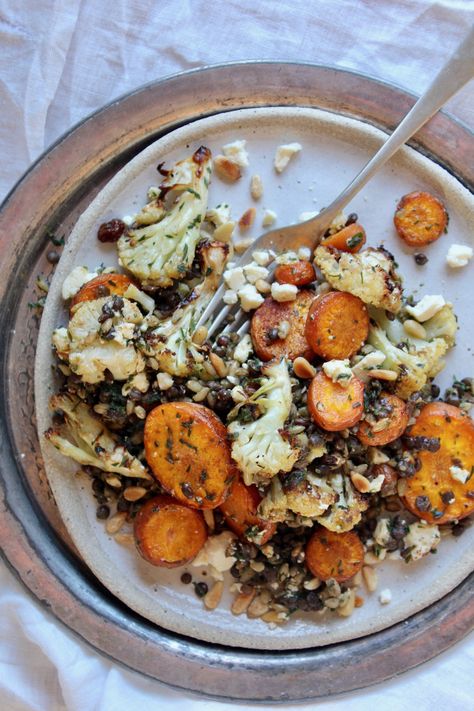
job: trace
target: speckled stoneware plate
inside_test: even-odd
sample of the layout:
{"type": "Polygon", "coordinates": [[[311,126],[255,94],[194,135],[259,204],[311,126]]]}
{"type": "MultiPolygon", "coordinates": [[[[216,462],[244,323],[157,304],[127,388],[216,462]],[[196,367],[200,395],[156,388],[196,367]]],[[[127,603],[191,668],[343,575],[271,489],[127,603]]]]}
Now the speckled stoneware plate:
{"type": "MultiPolygon", "coordinates": [[[[37,418],[40,432],[49,425],[47,402],[54,389],[50,337],[53,328],[66,322],[60,291],[63,279],[75,265],[116,265],[115,247],[102,245],[95,239],[99,224],[113,217],[134,214],[144,202],[148,186],[158,183],[157,162],[180,160],[204,143],[217,155],[224,143],[240,138],[246,139],[251,164],[240,181],[230,186],[214,178],[209,195],[209,207],[227,201],[237,219],[251,204],[248,181],[253,173],[261,174],[265,194],[257,205],[257,217],[249,235],[256,237],[260,233],[264,208],[276,211],[278,226],[296,222],[301,212],[322,208],[344,187],[382,143],[383,134],[367,124],[318,110],[289,108],[258,108],[211,116],[176,130],[152,144],[132,160],[106,185],[77,222],[54,276],[43,315],[37,349],[35,382],[37,418]],[[303,148],[280,176],[273,170],[273,157],[278,144],[299,141],[303,148]]],[[[190,588],[178,581],[183,569],[168,571],[144,563],[134,550],[117,544],[97,521],[88,479],[76,474],[77,466],[57,453],[48,443],[41,442],[48,477],[60,513],[77,549],[93,573],[117,597],[144,617],[170,630],[210,642],[254,649],[300,649],[354,639],[393,625],[441,598],[467,577],[473,566],[474,528],[459,538],[444,538],[437,553],[409,566],[402,562],[384,562],[378,567],[379,587],[392,590],[392,603],[381,606],[377,593],[367,595],[365,604],[348,619],[307,614],[293,616],[287,625],[272,629],[260,621],[233,617],[229,610],[231,595],[225,596],[217,610],[207,613],[190,588]]],[[[472,265],[462,270],[449,270],[444,261],[450,243],[472,244],[474,199],[448,172],[410,148],[403,148],[349,205],[366,228],[369,245],[383,244],[397,256],[406,291],[416,295],[440,293],[453,302],[460,326],[458,341],[438,382],[445,387],[453,378],[472,374],[472,363],[469,290],[472,279],[472,265]],[[416,266],[412,256],[395,235],[392,219],[397,199],[406,192],[425,189],[433,192],[445,202],[450,216],[449,232],[428,249],[429,263],[423,267],[416,266]]]]}

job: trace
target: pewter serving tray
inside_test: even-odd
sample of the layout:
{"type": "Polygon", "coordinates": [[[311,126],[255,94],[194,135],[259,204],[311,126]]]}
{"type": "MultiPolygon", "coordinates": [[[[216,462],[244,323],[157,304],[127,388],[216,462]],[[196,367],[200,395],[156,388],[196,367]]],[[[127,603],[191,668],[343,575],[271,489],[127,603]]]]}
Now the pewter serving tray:
{"type": "MultiPolygon", "coordinates": [[[[104,653],[134,669],[178,687],[226,698],[264,700],[300,699],[333,694],[378,682],[427,660],[463,636],[470,629],[474,615],[468,579],[436,603],[408,619],[378,633],[316,649],[287,652],[263,652],[213,645],[168,632],[135,614],[103,588],[82,563],[60,519],[45,478],[35,429],[32,376],[39,319],[26,303],[36,300],[34,285],[36,274],[51,271],[44,254],[52,247],[46,235],[48,229],[66,235],[103,185],[141,149],[171,130],[202,117],[237,108],[275,105],[317,107],[358,118],[381,128],[392,128],[413,103],[413,99],[399,90],[358,75],[306,64],[245,63],[205,69],[176,76],[143,88],[94,114],[55,145],[28,173],[7,200],[0,215],[0,247],[4,278],[0,287],[2,302],[4,389],[2,401],[1,470],[4,501],[1,512],[0,535],[5,557],[30,590],[72,629],[104,653]]],[[[419,133],[415,147],[448,169],[466,186],[472,183],[473,143],[471,134],[451,117],[441,114],[419,133]]]]}

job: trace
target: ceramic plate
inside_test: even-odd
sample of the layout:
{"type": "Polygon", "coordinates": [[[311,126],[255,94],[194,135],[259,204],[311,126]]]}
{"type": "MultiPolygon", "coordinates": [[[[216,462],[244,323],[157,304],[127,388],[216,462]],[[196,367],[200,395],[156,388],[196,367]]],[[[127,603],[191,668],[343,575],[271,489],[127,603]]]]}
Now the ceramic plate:
{"type": "MultiPolygon", "coordinates": [[[[40,432],[49,427],[48,400],[54,388],[50,342],[51,330],[67,321],[60,294],[63,279],[74,266],[116,265],[116,248],[98,243],[96,235],[99,224],[113,217],[135,214],[144,203],[148,186],[158,184],[157,163],[182,159],[204,143],[217,155],[225,142],[245,138],[251,164],[240,181],[230,186],[214,178],[210,188],[209,207],[224,201],[230,203],[234,219],[252,205],[249,189],[250,176],[256,172],[262,177],[265,193],[257,205],[257,218],[248,236],[260,235],[263,212],[266,207],[277,212],[277,226],[297,222],[301,212],[321,209],[347,184],[380,145],[385,134],[362,122],[314,109],[268,108],[235,111],[196,121],[163,137],[139,154],[106,185],[81,217],[69,239],[53,279],[42,320],[38,343],[35,378],[37,418],[40,432]],[[272,168],[276,146],[297,140],[304,147],[280,176],[272,168]]],[[[133,549],[120,546],[106,534],[104,526],[95,519],[95,505],[87,478],[76,474],[77,467],[42,440],[42,449],[48,476],[61,516],[80,554],[96,577],[126,605],[162,627],[205,641],[257,649],[294,649],[318,646],[353,639],[388,627],[429,605],[457,586],[472,569],[473,528],[459,538],[444,538],[437,553],[411,565],[390,561],[378,565],[379,589],[390,588],[393,598],[389,605],[380,605],[377,594],[366,595],[366,604],[347,619],[304,615],[293,616],[287,625],[271,630],[263,621],[231,616],[229,594],[214,612],[207,612],[189,587],[179,582],[182,569],[171,571],[153,567],[142,560],[133,549]]],[[[461,378],[472,373],[469,320],[469,290],[472,268],[454,271],[445,266],[445,255],[451,243],[472,244],[474,199],[449,173],[408,147],[403,149],[392,159],[353,201],[346,211],[356,211],[367,232],[369,246],[383,244],[394,253],[408,294],[440,293],[453,302],[460,324],[457,346],[449,356],[446,368],[436,382],[446,387],[455,375],[461,378]],[[395,235],[392,220],[395,205],[403,193],[425,189],[434,192],[445,202],[450,216],[449,232],[428,248],[429,262],[425,267],[416,266],[412,256],[395,235]]]]}

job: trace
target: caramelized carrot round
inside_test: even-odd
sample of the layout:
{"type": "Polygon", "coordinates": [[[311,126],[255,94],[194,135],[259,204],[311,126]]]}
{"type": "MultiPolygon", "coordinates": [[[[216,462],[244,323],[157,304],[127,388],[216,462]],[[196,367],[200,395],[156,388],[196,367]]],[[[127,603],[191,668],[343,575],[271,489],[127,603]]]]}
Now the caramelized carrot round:
{"type": "Polygon", "coordinates": [[[195,557],[206,541],[207,537],[207,528],[202,514],[179,503],[171,497],[164,495],[149,500],[138,512],[134,520],[134,534],[137,548],[143,558],[153,565],[169,568],[173,568],[186,564],[195,557]]]}
{"type": "Polygon", "coordinates": [[[416,247],[424,246],[438,239],[445,230],[448,222],[448,215],[445,207],[439,199],[426,192],[413,192],[402,197],[397,207],[394,217],[394,224],[399,235],[409,246],[416,247]]]}
{"type": "Polygon", "coordinates": [[[359,251],[366,242],[366,234],[364,229],[359,223],[353,223],[343,228],[337,232],[322,239],[321,246],[337,248],[340,251],[355,253],[359,251]]]}
{"type": "Polygon", "coordinates": [[[299,287],[307,285],[311,283],[315,280],[315,270],[312,264],[308,261],[299,260],[288,264],[280,264],[275,271],[275,279],[280,283],[291,284],[299,287]]]}
{"type": "Polygon", "coordinates": [[[400,398],[395,395],[386,392],[382,392],[379,399],[380,405],[386,413],[381,415],[372,426],[367,420],[361,421],[357,434],[358,439],[366,446],[381,446],[390,443],[402,435],[408,425],[409,415],[406,403],[400,398]]]}
{"type": "Polygon", "coordinates": [[[361,347],[367,338],[369,326],[369,318],[366,306],[357,296],[344,292],[333,291],[319,297],[311,306],[306,323],[305,332],[308,343],[316,354],[327,360],[348,358],[356,353],[361,347]]]}
{"type": "Polygon", "coordinates": [[[276,530],[276,524],[264,520],[257,516],[257,510],[262,498],[258,490],[254,485],[246,486],[240,479],[236,479],[233,484],[228,497],[220,507],[229,528],[240,537],[255,540],[261,545],[267,542],[274,534],[276,530]]]}
{"type": "Polygon", "coordinates": [[[76,305],[85,301],[90,301],[110,295],[117,295],[122,296],[133,282],[129,277],[123,274],[101,274],[85,283],[73,297],[70,304],[70,312],[72,313],[76,305]]]}
{"type": "Polygon", "coordinates": [[[308,568],[313,575],[323,580],[333,579],[340,583],[352,578],[362,567],[364,556],[364,547],[358,535],[353,531],[338,533],[333,532],[323,527],[319,527],[308,541],[306,548],[305,561],[308,568]]]}
{"type": "Polygon", "coordinates": [[[251,323],[251,336],[255,351],[259,358],[264,361],[285,357],[290,360],[294,360],[298,355],[310,360],[315,356],[306,339],[305,332],[305,325],[310,307],[316,298],[314,292],[303,289],[298,292],[295,300],[290,302],[278,302],[269,296],[260,307],[254,312],[251,323]],[[274,337],[277,331],[284,320],[289,324],[289,334],[284,338],[274,337]]]}
{"type": "Polygon", "coordinates": [[[153,473],[165,490],[181,502],[191,507],[203,509],[217,507],[225,500],[236,474],[236,468],[231,457],[226,428],[212,410],[199,404],[183,402],[173,402],[160,405],[152,410],[145,419],[144,438],[146,459],[153,473]]]}
{"type": "Polygon", "coordinates": [[[416,455],[422,466],[413,476],[404,480],[405,489],[402,498],[406,507],[418,517],[435,524],[441,524],[464,518],[474,512],[474,424],[471,418],[456,407],[442,402],[435,402],[424,406],[409,433],[411,437],[439,438],[439,449],[435,451],[420,450],[416,455]]]}
{"type": "Polygon", "coordinates": [[[328,431],[340,431],[354,425],[361,419],[363,412],[364,384],[354,376],[346,387],[334,382],[320,370],[311,382],[308,391],[308,408],[312,418],[319,426],[328,431]]]}

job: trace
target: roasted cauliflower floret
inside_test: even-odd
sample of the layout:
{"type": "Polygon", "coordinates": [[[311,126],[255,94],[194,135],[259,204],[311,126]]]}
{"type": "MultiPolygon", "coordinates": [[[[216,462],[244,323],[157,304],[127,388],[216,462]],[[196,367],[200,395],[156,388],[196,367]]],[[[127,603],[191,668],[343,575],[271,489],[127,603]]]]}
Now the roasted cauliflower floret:
{"type": "Polygon", "coordinates": [[[368,248],[356,254],[341,252],[320,245],[315,252],[315,262],[322,272],[325,278],[334,289],[350,293],[358,297],[365,303],[396,313],[401,309],[402,290],[399,276],[395,270],[393,258],[385,249],[368,248]]]}
{"type": "Polygon", "coordinates": [[[211,154],[208,148],[201,147],[189,158],[179,162],[169,172],[160,186],[160,195],[143,209],[135,221],[141,226],[127,231],[120,238],[117,244],[120,263],[140,280],[142,284],[149,286],[164,287],[171,286],[174,280],[180,279],[191,266],[194,259],[197,244],[200,239],[200,227],[206,212],[209,182],[211,173],[211,154]],[[169,208],[164,198],[174,197],[169,208]]]}
{"type": "Polygon", "coordinates": [[[250,397],[249,402],[258,408],[260,416],[251,422],[242,422],[236,419],[228,425],[228,431],[232,438],[232,456],[242,471],[244,480],[247,485],[271,478],[281,471],[286,472],[290,471],[298,458],[300,451],[281,435],[281,431],[289,415],[292,401],[290,380],[286,360],[269,364],[263,367],[262,386],[250,397]]]}
{"type": "Polygon", "coordinates": [[[324,514],[316,519],[322,525],[332,531],[339,533],[351,530],[356,525],[360,522],[363,513],[368,507],[368,501],[360,493],[356,491],[351,482],[349,477],[341,474],[334,474],[328,477],[327,482],[336,495],[336,501],[327,510],[324,514]]]}
{"type": "Polygon", "coordinates": [[[193,343],[192,338],[195,331],[197,322],[214,294],[224,269],[228,253],[228,246],[219,242],[212,242],[202,248],[200,254],[203,264],[204,280],[196,286],[185,302],[168,318],[147,334],[146,338],[148,345],[147,354],[153,356],[158,362],[160,370],[176,376],[185,377],[193,374],[205,378],[210,377],[203,368],[204,356],[202,347],[193,343]]]}
{"type": "Polygon", "coordinates": [[[72,371],[86,383],[97,383],[104,380],[106,370],[110,371],[115,380],[124,380],[144,369],[145,361],[135,344],[136,330],[145,320],[138,306],[127,298],[110,296],[83,302],[76,308],[67,328],[60,328],[53,331],[52,342],[59,357],[67,363],[72,371]]]}
{"type": "Polygon", "coordinates": [[[46,438],[65,456],[70,458],[82,465],[95,466],[103,471],[134,478],[151,479],[151,475],[140,461],[131,455],[126,448],[119,444],[100,420],[96,418],[86,404],[76,397],[68,394],[59,394],[51,398],[50,405],[51,409],[61,411],[64,416],[64,422],[59,429],[50,428],[45,434],[46,438]]]}
{"type": "Polygon", "coordinates": [[[302,516],[312,518],[322,515],[328,508],[332,504],[336,501],[337,495],[326,480],[310,472],[298,472],[296,471],[291,473],[283,479],[283,490],[286,496],[287,504],[288,509],[293,512],[302,516]]]}
{"type": "Polygon", "coordinates": [[[444,366],[443,357],[453,344],[457,327],[456,317],[450,305],[445,305],[442,310],[423,324],[427,335],[427,340],[408,336],[403,328],[403,324],[399,319],[389,320],[383,311],[375,309],[370,309],[371,321],[368,338],[368,343],[386,355],[385,359],[380,367],[398,372],[398,377],[394,391],[401,397],[406,399],[414,392],[421,389],[427,381],[441,371],[444,366]]]}

